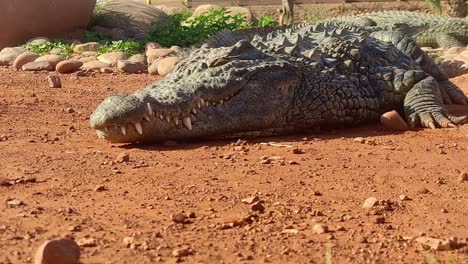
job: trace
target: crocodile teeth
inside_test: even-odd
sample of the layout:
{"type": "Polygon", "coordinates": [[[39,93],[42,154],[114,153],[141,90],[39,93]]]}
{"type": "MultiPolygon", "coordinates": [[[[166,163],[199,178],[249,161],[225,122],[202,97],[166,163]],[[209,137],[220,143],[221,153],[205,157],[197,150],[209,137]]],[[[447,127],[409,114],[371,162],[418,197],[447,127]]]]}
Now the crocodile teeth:
{"type": "Polygon", "coordinates": [[[143,134],[143,130],[142,125],[140,122],[138,122],[134,124],[136,129],[141,136],[143,134]]]}
{"type": "Polygon", "coordinates": [[[158,115],[161,120],[165,119],[164,118],[164,115],[160,114],[158,115]]]}
{"type": "Polygon", "coordinates": [[[126,127],[127,126],[123,125],[121,126],[120,127],[121,131],[123,135],[126,135],[126,127]]]}
{"type": "Polygon", "coordinates": [[[174,123],[177,125],[179,124],[179,120],[177,118],[173,118],[174,123]]]}
{"type": "MultiPolygon", "coordinates": [[[[205,105],[205,102],[201,97],[199,103],[201,103],[202,106],[205,105]]],[[[200,108],[200,107],[199,106],[199,108],[200,108]]]]}
{"type": "Polygon", "coordinates": [[[144,121],[145,120],[149,122],[150,120],[149,116],[145,115],[144,117],[144,121]]]}
{"type": "Polygon", "coordinates": [[[201,101],[197,102],[197,106],[200,110],[201,108],[201,102],[199,102],[201,101]]]}
{"type": "Polygon", "coordinates": [[[219,103],[222,104],[225,102],[222,100],[220,100],[219,103]]]}
{"type": "Polygon", "coordinates": [[[152,116],[154,115],[153,111],[150,104],[151,103],[147,103],[147,110],[149,115],[152,116]]]}
{"type": "Polygon", "coordinates": [[[193,114],[197,114],[197,112],[195,108],[193,108],[192,111],[193,114]]]}
{"type": "Polygon", "coordinates": [[[169,123],[170,123],[170,116],[165,116],[166,121],[169,123]]]}
{"type": "Polygon", "coordinates": [[[187,129],[191,131],[192,129],[191,119],[190,117],[187,117],[183,118],[183,123],[187,129]]]}
{"type": "Polygon", "coordinates": [[[229,97],[225,97],[224,99],[225,101],[229,100],[229,97]]]}
{"type": "Polygon", "coordinates": [[[105,137],[98,132],[100,131],[96,131],[96,132],[98,136],[98,138],[102,139],[105,137]]]}
{"type": "Polygon", "coordinates": [[[106,127],[104,128],[106,133],[109,133],[109,129],[110,128],[106,127]]]}

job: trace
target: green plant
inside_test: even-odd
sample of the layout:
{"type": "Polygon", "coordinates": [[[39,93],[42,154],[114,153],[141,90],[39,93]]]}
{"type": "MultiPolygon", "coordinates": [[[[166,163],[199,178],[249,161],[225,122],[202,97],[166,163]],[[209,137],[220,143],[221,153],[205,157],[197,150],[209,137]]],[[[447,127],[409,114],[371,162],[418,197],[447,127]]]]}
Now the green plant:
{"type": "Polygon", "coordinates": [[[29,51],[33,52],[37,54],[42,55],[50,54],[50,51],[55,48],[60,49],[60,56],[64,58],[66,58],[70,57],[73,52],[71,45],[70,45],[65,42],[61,40],[51,40],[43,43],[37,44],[30,42],[24,45],[24,49],[25,48],[29,51]]]}
{"type": "Polygon", "coordinates": [[[441,0],[425,0],[426,3],[431,10],[436,14],[440,15],[442,12],[441,4],[441,0]]]}
{"type": "Polygon", "coordinates": [[[97,32],[87,31],[88,30],[84,31],[83,30],[82,37],[85,42],[96,42],[109,39],[109,36],[106,34],[102,32],[97,32]]]}
{"type": "Polygon", "coordinates": [[[309,19],[310,22],[315,22],[320,21],[325,19],[325,17],[321,15],[312,15],[309,19]]]}
{"type": "Polygon", "coordinates": [[[184,47],[192,45],[201,41],[223,30],[231,30],[245,28],[249,27],[245,15],[238,13],[239,14],[230,15],[225,7],[222,7],[217,9],[211,9],[210,11],[203,13],[196,17],[190,17],[190,13],[184,11],[176,13],[170,16],[169,19],[162,24],[155,25],[152,31],[147,36],[146,41],[150,42],[151,41],[156,42],[164,46],[169,47],[173,45],[176,45],[184,47]]]}
{"type": "Polygon", "coordinates": [[[120,51],[125,53],[128,55],[132,55],[136,54],[141,53],[144,51],[144,47],[143,43],[131,40],[123,41],[125,40],[120,40],[116,41],[113,41],[100,46],[99,51],[98,49],[98,54],[102,54],[112,52],[120,51]]]}
{"type": "Polygon", "coordinates": [[[265,16],[261,18],[260,18],[257,25],[259,27],[277,26],[278,26],[278,23],[275,21],[274,20],[273,16],[265,16]]]}

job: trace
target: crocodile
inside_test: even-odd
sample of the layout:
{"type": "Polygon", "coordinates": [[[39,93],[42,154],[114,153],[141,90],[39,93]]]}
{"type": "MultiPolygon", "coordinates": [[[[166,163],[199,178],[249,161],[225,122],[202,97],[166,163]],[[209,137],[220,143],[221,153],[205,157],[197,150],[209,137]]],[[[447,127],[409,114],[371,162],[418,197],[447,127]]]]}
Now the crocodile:
{"type": "Polygon", "coordinates": [[[444,106],[441,91],[453,101],[462,104],[467,104],[468,99],[456,86],[449,84],[439,87],[439,81],[444,84],[443,76],[430,58],[421,51],[412,38],[399,31],[369,31],[343,23],[325,22],[298,25],[277,29],[254,29],[220,33],[193,51],[175,67],[173,71],[161,80],[129,95],[125,94],[112,95],[105,99],[90,116],[90,124],[100,137],[112,142],[130,143],[135,142],[145,143],[162,141],[170,139],[177,140],[205,139],[230,137],[283,135],[312,129],[349,127],[377,121],[382,113],[395,109],[403,114],[411,127],[421,126],[430,128],[445,127],[454,127],[467,121],[467,116],[456,117],[449,114],[444,106]]]}
{"type": "Polygon", "coordinates": [[[415,12],[405,11],[383,11],[356,15],[330,19],[336,21],[341,21],[363,27],[378,27],[390,30],[400,30],[412,36],[416,41],[420,47],[446,48],[459,47],[466,47],[468,44],[468,18],[459,18],[415,12]]]}

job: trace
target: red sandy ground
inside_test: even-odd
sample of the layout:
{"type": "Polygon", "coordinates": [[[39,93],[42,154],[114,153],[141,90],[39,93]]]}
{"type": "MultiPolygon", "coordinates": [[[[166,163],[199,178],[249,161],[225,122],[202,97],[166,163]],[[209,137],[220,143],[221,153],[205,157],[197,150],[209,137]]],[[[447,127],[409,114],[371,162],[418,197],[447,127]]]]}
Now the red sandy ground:
{"type": "MultiPolygon", "coordinates": [[[[184,261],[188,263],[324,263],[327,246],[331,246],[333,262],[338,263],[423,263],[424,259],[421,246],[410,239],[425,235],[443,239],[454,236],[468,238],[468,182],[461,183],[458,179],[461,172],[468,171],[468,124],[456,129],[421,130],[398,133],[386,131],[378,124],[329,132],[247,140],[243,147],[234,140],[191,143],[181,143],[175,146],[147,146],[110,144],[98,138],[88,125],[90,114],[103,98],[115,92],[132,92],[158,79],[145,75],[101,75],[73,78],[69,75],[62,75],[63,89],[48,88],[44,73],[29,73],[0,69],[0,138],[0,178],[6,186],[0,186],[0,263],[31,263],[34,251],[46,239],[68,235],[77,240],[88,237],[95,240],[89,247],[82,247],[82,263],[143,263],[184,261]],[[240,200],[256,194],[264,201],[265,212],[253,217],[253,223],[239,221],[254,211],[240,200]],[[189,224],[176,224],[171,219],[171,213],[195,213],[189,224]],[[189,246],[193,255],[177,258],[173,256],[172,250],[189,246]],[[371,209],[361,208],[365,199],[374,196],[382,203],[371,209]],[[294,154],[292,148],[265,145],[260,143],[272,141],[302,149],[304,154],[294,154]],[[286,162],[260,163],[262,156],[283,156],[286,162]],[[329,232],[317,235],[312,229],[316,222],[328,225],[329,232]],[[136,248],[126,248],[122,239],[134,235],[136,248]],[[115,162],[121,152],[129,153],[130,162],[115,162]],[[17,207],[7,206],[6,201],[16,198],[25,204],[17,207]],[[223,224],[237,222],[242,226],[222,230],[223,224]],[[365,137],[368,143],[353,142],[354,137],[365,137]],[[400,194],[406,194],[411,200],[400,201],[400,194]],[[384,217],[384,223],[374,223],[379,215],[384,217]],[[428,189],[428,193],[420,194],[423,187],[428,189]],[[104,191],[94,190],[102,184],[104,191]]],[[[457,250],[430,253],[442,260],[453,258],[456,263],[467,263],[468,250],[466,246],[457,250]]],[[[468,74],[453,80],[468,92],[468,74]]],[[[468,107],[457,106],[458,114],[468,114],[468,107]]]]}

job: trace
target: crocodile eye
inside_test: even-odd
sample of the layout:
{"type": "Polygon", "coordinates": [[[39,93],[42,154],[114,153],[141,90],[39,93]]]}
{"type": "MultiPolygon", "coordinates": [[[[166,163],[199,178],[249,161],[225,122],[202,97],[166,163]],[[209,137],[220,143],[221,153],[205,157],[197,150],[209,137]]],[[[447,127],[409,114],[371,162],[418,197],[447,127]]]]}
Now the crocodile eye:
{"type": "Polygon", "coordinates": [[[209,63],[209,67],[217,67],[227,64],[230,60],[231,59],[225,57],[223,58],[219,58],[214,60],[210,62],[209,63]]]}

